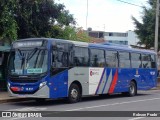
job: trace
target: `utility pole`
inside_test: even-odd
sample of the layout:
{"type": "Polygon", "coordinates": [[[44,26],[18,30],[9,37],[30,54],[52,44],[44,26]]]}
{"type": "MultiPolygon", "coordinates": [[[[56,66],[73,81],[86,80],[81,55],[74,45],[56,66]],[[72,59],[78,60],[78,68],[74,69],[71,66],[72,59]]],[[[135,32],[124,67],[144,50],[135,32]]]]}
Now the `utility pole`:
{"type": "Polygon", "coordinates": [[[88,28],[88,0],[87,0],[87,4],[86,17],[86,31],[88,28]]]}
{"type": "Polygon", "coordinates": [[[157,0],[156,9],[156,18],[155,31],[155,42],[154,47],[156,54],[158,51],[158,35],[159,21],[159,9],[160,5],[159,0],[157,0]]]}

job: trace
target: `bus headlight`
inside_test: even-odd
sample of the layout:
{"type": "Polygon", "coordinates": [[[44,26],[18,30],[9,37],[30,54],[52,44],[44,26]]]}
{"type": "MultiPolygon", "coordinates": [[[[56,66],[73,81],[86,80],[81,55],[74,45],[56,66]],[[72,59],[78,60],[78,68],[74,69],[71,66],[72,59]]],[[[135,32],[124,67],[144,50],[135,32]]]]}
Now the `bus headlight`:
{"type": "Polygon", "coordinates": [[[10,87],[10,83],[8,81],[8,86],[7,84],[8,88],[10,87]]]}
{"type": "Polygon", "coordinates": [[[46,81],[41,83],[40,82],[39,89],[40,89],[44,86],[45,86],[47,82],[46,81]]]}

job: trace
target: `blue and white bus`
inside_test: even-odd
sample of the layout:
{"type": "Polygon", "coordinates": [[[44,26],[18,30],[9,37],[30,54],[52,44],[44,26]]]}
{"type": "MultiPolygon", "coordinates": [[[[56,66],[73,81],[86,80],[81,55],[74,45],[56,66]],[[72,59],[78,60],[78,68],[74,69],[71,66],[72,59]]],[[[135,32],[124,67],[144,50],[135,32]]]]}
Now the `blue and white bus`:
{"type": "Polygon", "coordinates": [[[49,98],[54,99],[63,98],[67,98],[69,102],[73,103],[77,102],[81,100],[82,96],[97,95],[109,94],[118,93],[123,93],[129,96],[133,96],[137,94],[137,90],[147,90],[156,87],[157,81],[157,74],[156,53],[152,51],[142,50],[124,47],[121,47],[109,45],[95,44],[65,40],[58,39],[44,38],[31,38],[15,41],[12,45],[8,65],[8,90],[11,96],[20,97],[25,97],[40,98],[44,99],[49,98]]]}

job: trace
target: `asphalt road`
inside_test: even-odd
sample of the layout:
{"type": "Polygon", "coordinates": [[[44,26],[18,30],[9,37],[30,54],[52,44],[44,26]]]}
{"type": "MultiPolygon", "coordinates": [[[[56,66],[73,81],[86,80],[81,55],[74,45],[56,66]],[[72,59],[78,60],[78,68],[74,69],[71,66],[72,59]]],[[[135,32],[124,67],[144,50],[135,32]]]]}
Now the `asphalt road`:
{"type": "MultiPolygon", "coordinates": [[[[18,117],[12,118],[8,117],[4,118],[0,118],[0,119],[5,120],[11,120],[20,119],[27,120],[25,119],[34,120],[64,120],[62,119],[69,120],[98,120],[96,119],[108,120],[151,120],[149,119],[158,120],[160,119],[160,117],[146,117],[145,114],[147,114],[156,115],[150,113],[158,113],[160,116],[160,90],[151,90],[149,91],[138,91],[138,95],[133,97],[127,97],[120,94],[112,95],[104,97],[95,96],[93,97],[87,97],[83,98],[81,102],[74,104],[69,104],[64,100],[47,100],[43,103],[37,103],[33,100],[26,101],[22,102],[13,102],[0,104],[0,111],[27,111],[35,113],[36,111],[40,112],[43,111],[48,111],[44,113],[42,112],[42,116],[53,116],[53,111],[57,111],[54,114],[58,115],[58,117],[52,117],[32,118],[16,118],[18,117]],[[70,114],[68,115],[73,116],[77,115],[81,117],[64,117],[65,113],[70,114]],[[137,116],[140,110],[140,112],[143,112],[139,114],[143,116],[138,116],[139,117],[134,116],[130,116],[130,113],[133,115],[135,113],[137,116]],[[109,115],[114,116],[118,116],[118,117],[103,117],[109,115]],[[110,112],[112,111],[121,111],[121,112],[110,112]],[[120,113],[123,111],[130,111],[128,112],[120,113]],[[89,116],[87,117],[83,117],[84,114],[84,116],[89,116]],[[128,118],[126,116],[129,114],[128,118]],[[72,111],[73,112],[68,112],[68,111],[72,111]],[[78,111],[83,111],[81,112],[78,111]],[[154,111],[159,111],[157,112],[154,111]],[[119,115],[120,114],[121,118],[119,115]]],[[[19,114],[23,116],[25,114],[19,114]]],[[[39,115],[41,114],[36,114],[39,115]]]]}

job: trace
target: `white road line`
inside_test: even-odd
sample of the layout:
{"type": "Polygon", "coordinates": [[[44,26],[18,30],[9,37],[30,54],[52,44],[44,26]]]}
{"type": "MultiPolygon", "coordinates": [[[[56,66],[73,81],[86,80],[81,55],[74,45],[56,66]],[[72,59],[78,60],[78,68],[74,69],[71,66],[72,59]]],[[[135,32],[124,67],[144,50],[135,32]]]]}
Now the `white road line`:
{"type": "Polygon", "coordinates": [[[136,118],[127,119],[130,120],[137,120],[147,118],[145,117],[134,117],[136,118]]]}
{"type": "Polygon", "coordinates": [[[24,107],[26,108],[21,108],[13,109],[5,110],[8,111],[43,111],[47,109],[48,108],[44,108],[32,107],[24,107]]]}
{"type": "Polygon", "coordinates": [[[101,107],[111,106],[118,105],[127,104],[131,103],[142,102],[156,100],[160,100],[160,98],[154,98],[150,99],[145,99],[133,101],[123,102],[118,103],[120,102],[111,104],[98,105],[96,106],[91,106],[79,108],[66,110],[64,111],[76,111],[80,110],[89,109],[101,107]]]}

